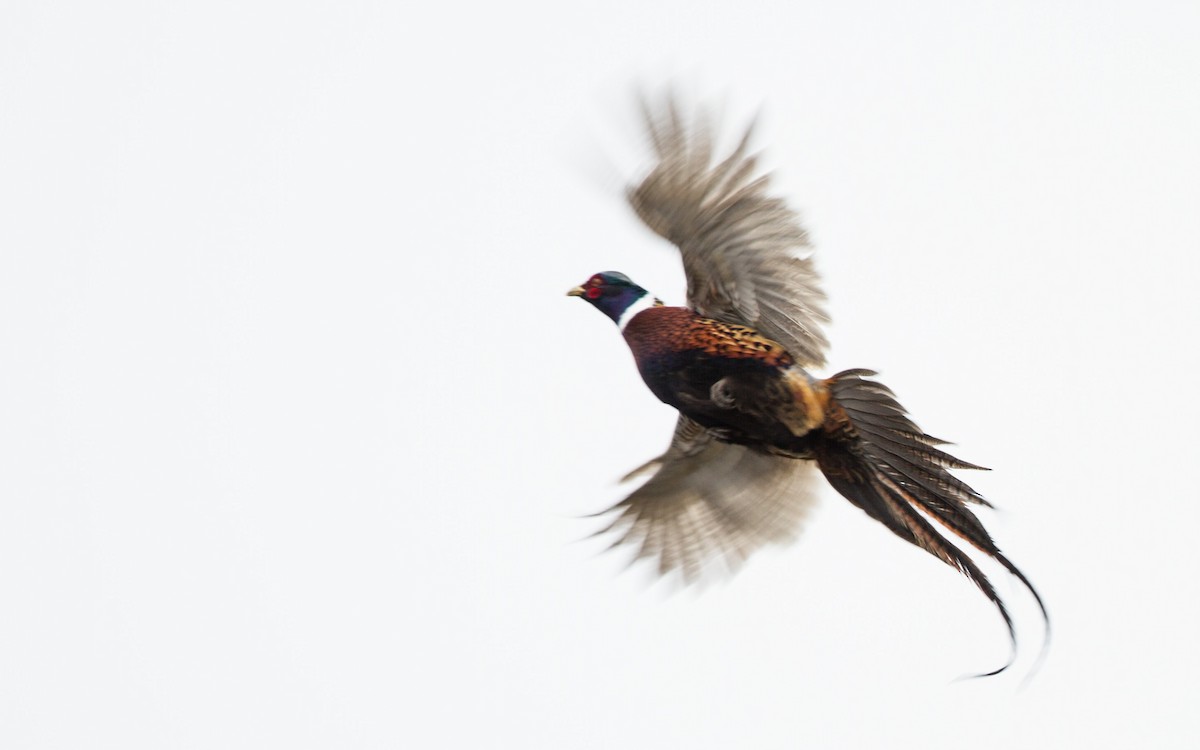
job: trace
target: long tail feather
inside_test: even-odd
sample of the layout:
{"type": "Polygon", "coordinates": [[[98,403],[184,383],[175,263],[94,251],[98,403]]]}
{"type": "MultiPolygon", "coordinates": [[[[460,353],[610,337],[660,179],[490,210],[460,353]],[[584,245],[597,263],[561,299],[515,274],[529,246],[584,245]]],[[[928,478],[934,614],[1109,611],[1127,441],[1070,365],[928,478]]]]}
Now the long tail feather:
{"type": "Polygon", "coordinates": [[[920,430],[887,387],[865,378],[876,374],[867,370],[848,370],[824,381],[831,397],[821,437],[814,448],[818,464],[832,485],[849,500],[905,540],[924,549],[955,568],[973,582],[996,607],[1008,630],[1013,654],[1005,665],[982,676],[997,674],[1011,666],[1016,655],[1017,636],[1010,612],[990,581],[969,556],[941,535],[928,519],[932,519],[994,560],[1021,582],[1036,601],[1045,622],[1045,637],[1038,660],[1039,664],[1049,643],[1050,623],[1045,603],[1027,576],[1000,551],[982,523],[969,508],[969,504],[990,505],[973,488],[949,473],[948,469],[979,468],[932,446],[946,444],[920,430]]]}

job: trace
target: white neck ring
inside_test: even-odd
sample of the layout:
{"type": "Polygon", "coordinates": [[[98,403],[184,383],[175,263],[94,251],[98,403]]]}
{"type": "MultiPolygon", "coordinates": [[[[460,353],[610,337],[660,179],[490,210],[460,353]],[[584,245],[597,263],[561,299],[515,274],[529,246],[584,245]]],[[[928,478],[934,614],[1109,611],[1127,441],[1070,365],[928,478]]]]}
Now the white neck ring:
{"type": "Polygon", "coordinates": [[[648,293],[645,293],[628,307],[621,315],[617,322],[619,330],[623,333],[629,323],[636,315],[645,310],[653,307],[659,304],[658,300],[648,293]]]}

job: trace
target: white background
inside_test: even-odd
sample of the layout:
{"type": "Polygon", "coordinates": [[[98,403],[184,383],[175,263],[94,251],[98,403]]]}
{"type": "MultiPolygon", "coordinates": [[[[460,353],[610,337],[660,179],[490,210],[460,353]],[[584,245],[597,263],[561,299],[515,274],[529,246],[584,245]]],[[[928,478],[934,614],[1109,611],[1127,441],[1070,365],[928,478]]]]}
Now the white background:
{"type": "Polygon", "coordinates": [[[0,6],[0,745],[6,748],[652,748],[825,748],[1196,747],[1197,603],[1197,256],[1200,234],[1200,5],[1182,2],[672,3],[475,3],[430,10],[411,2],[9,3],[0,6]],[[1006,637],[994,610],[965,579],[895,537],[830,491],[796,547],[760,555],[731,583],[682,593],[577,540],[595,525],[574,517],[621,496],[615,478],[665,446],[674,417],[645,390],[613,325],[564,291],[597,270],[622,270],[671,303],[684,299],[678,256],[638,224],[619,196],[646,158],[631,105],[633,89],[673,83],[724,108],[731,126],[763,111],[758,143],[812,232],[834,315],[832,368],[875,367],[927,429],[994,472],[967,477],[1001,508],[984,518],[1004,549],[1038,584],[1054,616],[1055,636],[1042,672],[1020,690],[1042,634],[1026,595],[1002,580],[1023,636],[1019,665],[998,679],[953,681],[1004,661],[1006,637]]]}

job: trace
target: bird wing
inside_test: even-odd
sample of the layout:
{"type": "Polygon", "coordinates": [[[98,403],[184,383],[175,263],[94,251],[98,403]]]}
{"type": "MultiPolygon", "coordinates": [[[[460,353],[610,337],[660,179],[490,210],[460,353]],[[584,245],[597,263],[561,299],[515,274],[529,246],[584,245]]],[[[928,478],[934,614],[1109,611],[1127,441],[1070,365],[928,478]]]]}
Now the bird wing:
{"type": "Polygon", "coordinates": [[[732,572],[754,551],[770,543],[788,543],[795,538],[808,511],[816,500],[817,473],[813,464],[758,452],[743,446],[719,442],[698,424],[681,415],[668,452],[633,471],[627,478],[653,471],[651,479],[610,510],[618,513],[598,534],[615,533],[614,545],[638,545],[637,559],[657,558],[660,575],[680,569],[686,582],[696,581],[706,564],[722,558],[732,572]]]}
{"type": "Polygon", "coordinates": [[[810,246],[797,214],[781,199],[768,194],[769,174],[758,174],[756,155],[747,153],[753,125],[748,127],[733,152],[715,164],[712,126],[704,113],[698,113],[689,127],[684,121],[673,98],[656,110],[643,101],[647,130],[658,162],[644,179],[628,191],[628,198],[637,215],[655,232],[679,247],[688,283],[688,304],[702,316],[753,327],[782,345],[804,366],[823,366],[828,343],[821,328],[829,319],[823,307],[824,296],[811,258],[796,255],[810,246]]]}
{"type": "MultiPolygon", "coordinates": [[[[936,447],[945,443],[924,433],[908,416],[889,388],[867,378],[876,374],[868,370],[848,370],[825,380],[831,396],[821,439],[814,442],[814,454],[823,473],[838,492],[903,539],[922,548],[958,570],[977,585],[998,610],[1007,627],[1015,655],[1016,635],[1011,616],[996,590],[974,561],[939,532],[930,518],[998,562],[1027,588],[1040,608],[1049,634],[1049,618],[1042,599],[1030,581],[999,549],[969,506],[973,504],[989,505],[974,489],[949,473],[948,469],[983,469],[956,458],[936,447]]],[[[989,675],[1004,670],[1011,662],[989,675]]]]}

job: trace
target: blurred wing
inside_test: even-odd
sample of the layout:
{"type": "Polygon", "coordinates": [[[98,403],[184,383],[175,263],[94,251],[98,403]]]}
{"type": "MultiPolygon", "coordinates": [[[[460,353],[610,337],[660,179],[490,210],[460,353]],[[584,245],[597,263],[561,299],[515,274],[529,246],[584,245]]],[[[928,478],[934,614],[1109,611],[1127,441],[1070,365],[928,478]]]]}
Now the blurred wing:
{"type": "Polygon", "coordinates": [[[700,315],[755,328],[782,345],[804,366],[824,366],[827,343],[821,326],[828,321],[817,273],[810,258],[796,255],[810,246],[797,214],[780,199],[768,194],[769,175],[757,175],[757,156],[746,154],[753,126],[747,129],[734,151],[720,163],[714,163],[712,126],[701,113],[690,126],[684,125],[674,101],[669,99],[659,112],[644,104],[647,126],[658,163],[639,185],[630,189],[627,196],[637,214],[651,229],[680,248],[687,280],[689,305],[700,315]]]}
{"type": "Polygon", "coordinates": [[[745,447],[716,441],[700,426],[681,415],[669,451],[631,473],[630,477],[651,471],[656,473],[642,486],[611,509],[619,513],[599,534],[615,533],[614,545],[639,545],[636,559],[657,558],[661,576],[679,569],[688,583],[696,580],[707,564],[722,558],[732,572],[757,549],[768,544],[793,542],[808,510],[816,500],[817,472],[812,463],[758,453],[745,447]]]}

